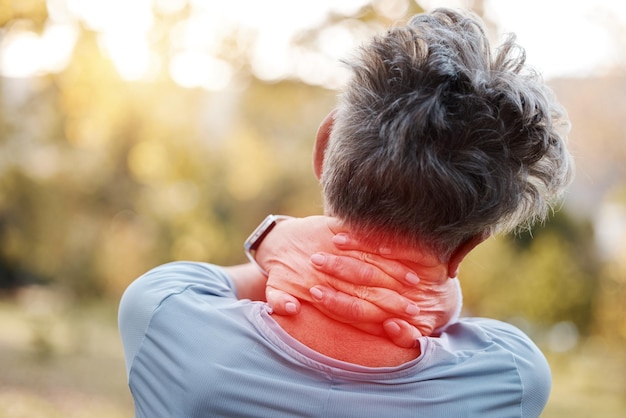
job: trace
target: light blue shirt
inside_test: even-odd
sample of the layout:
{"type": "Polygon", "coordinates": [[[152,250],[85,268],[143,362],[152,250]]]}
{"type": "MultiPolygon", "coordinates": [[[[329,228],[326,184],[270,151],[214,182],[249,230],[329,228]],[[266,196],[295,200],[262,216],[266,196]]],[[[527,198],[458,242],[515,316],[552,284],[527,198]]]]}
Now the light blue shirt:
{"type": "Polygon", "coordinates": [[[421,354],[417,359],[396,367],[371,368],[336,360],[309,349],[286,333],[271,317],[269,307],[264,303],[237,299],[235,287],[222,268],[204,263],[178,262],[164,265],[150,271],[131,284],[122,298],[119,310],[119,325],[125,353],[129,384],[134,400],[136,417],[156,418],[161,417],[325,417],[358,418],[377,417],[538,417],[547,402],[551,385],[550,370],[544,356],[527,336],[511,325],[494,320],[479,318],[464,318],[446,328],[440,337],[420,338],[421,354]]]}

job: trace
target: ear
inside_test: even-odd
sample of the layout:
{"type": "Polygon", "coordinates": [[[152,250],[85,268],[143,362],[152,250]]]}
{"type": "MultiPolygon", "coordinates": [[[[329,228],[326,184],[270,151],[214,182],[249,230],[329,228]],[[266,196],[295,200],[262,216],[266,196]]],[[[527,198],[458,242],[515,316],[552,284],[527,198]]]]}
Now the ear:
{"type": "Polygon", "coordinates": [[[313,152],[313,167],[315,175],[318,179],[321,179],[323,162],[324,160],[324,155],[334,123],[334,117],[337,109],[333,109],[323,120],[318,129],[313,152]]]}
{"type": "Polygon", "coordinates": [[[460,245],[454,252],[451,256],[448,262],[448,277],[453,278],[458,275],[459,266],[463,259],[478,245],[486,240],[490,235],[489,233],[483,233],[475,236],[467,240],[460,245]]]}

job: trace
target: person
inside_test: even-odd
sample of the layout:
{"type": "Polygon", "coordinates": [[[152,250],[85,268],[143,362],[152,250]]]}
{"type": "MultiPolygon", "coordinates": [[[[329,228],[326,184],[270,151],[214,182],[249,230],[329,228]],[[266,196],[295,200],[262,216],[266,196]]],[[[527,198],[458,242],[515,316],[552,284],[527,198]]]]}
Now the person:
{"type": "Polygon", "coordinates": [[[361,47],[349,63],[353,74],[334,109],[319,127],[314,154],[314,170],[322,184],[325,216],[297,219],[270,218],[246,241],[255,263],[227,267],[195,262],[172,262],[149,271],[130,285],[120,301],[119,322],[136,417],[455,417],[486,416],[539,417],[547,401],[551,384],[549,365],[535,344],[514,326],[487,318],[453,318],[459,298],[454,278],[464,257],[490,235],[512,231],[545,217],[571,179],[573,168],[566,146],[567,117],[538,74],[526,67],[523,51],[510,36],[497,50],[491,51],[481,21],[471,13],[438,8],[380,34],[361,47]],[[425,326],[418,318],[428,316],[425,326]],[[274,311],[264,300],[276,304],[274,311]]]}

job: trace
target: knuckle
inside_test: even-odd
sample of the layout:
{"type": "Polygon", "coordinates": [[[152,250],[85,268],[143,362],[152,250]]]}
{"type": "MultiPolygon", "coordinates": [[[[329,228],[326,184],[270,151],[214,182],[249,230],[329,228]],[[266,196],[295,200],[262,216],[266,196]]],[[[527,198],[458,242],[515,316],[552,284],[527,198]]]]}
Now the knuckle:
{"type": "Polygon", "coordinates": [[[341,258],[339,257],[333,256],[329,256],[329,267],[331,271],[338,274],[343,272],[345,266],[341,258]]]}
{"type": "Polygon", "coordinates": [[[368,299],[370,292],[369,288],[366,286],[357,286],[354,291],[355,291],[355,295],[360,299],[368,299]]]}
{"type": "Polygon", "coordinates": [[[363,308],[359,300],[356,300],[349,303],[349,315],[352,320],[356,321],[360,321],[364,318],[364,313],[363,308]]]}
{"type": "Polygon", "coordinates": [[[368,263],[371,261],[370,254],[366,252],[360,252],[359,256],[357,257],[362,261],[368,263]]]}

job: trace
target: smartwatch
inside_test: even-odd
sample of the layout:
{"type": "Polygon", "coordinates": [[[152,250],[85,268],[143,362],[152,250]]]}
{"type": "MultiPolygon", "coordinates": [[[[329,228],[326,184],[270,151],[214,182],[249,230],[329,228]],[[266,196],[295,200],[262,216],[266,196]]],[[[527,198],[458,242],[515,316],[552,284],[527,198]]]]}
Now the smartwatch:
{"type": "Polygon", "coordinates": [[[244,251],[249,260],[258,267],[261,272],[266,276],[268,276],[268,274],[258,263],[255,258],[256,251],[266,236],[267,236],[280,220],[285,220],[293,217],[280,215],[275,215],[269,214],[244,242],[244,251]]]}

